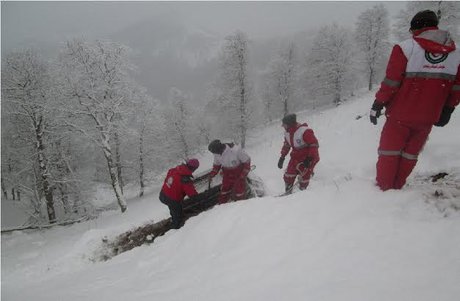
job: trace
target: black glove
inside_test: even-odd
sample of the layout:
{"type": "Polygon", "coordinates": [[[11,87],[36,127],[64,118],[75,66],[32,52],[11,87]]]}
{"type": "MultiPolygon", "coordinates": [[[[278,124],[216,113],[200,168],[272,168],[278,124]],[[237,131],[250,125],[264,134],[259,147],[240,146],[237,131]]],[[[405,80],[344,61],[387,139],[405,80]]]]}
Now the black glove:
{"type": "Polygon", "coordinates": [[[383,104],[379,103],[376,101],[375,100],[370,111],[370,115],[369,113],[370,118],[370,122],[374,124],[375,125],[377,124],[377,120],[381,115],[381,111],[383,108],[384,107],[383,104]]]}
{"type": "Polygon", "coordinates": [[[307,157],[303,162],[303,164],[305,168],[309,168],[313,159],[311,158],[313,157],[307,157]]]}
{"type": "Polygon", "coordinates": [[[281,156],[279,159],[278,164],[279,165],[277,165],[279,169],[282,169],[283,168],[283,164],[285,159],[285,157],[281,156]]]}
{"type": "Polygon", "coordinates": [[[443,127],[444,126],[449,122],[451,115],[454,110],[454,107],[452,107],[444,106],[439,119],[434,125],[439,127],[443,127]]]}

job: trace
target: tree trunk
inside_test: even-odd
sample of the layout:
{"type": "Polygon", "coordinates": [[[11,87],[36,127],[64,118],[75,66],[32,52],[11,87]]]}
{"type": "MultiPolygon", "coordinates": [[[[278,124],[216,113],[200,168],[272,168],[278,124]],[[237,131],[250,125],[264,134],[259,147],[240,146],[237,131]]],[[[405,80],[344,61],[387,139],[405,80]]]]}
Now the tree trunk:
{"type": "Polygon", "coordinates": [[[244,59],[242,54],[240,57],[240,113],[241,123],[240,127],[241,133],[241,147],[243,148],[245,147],[246,137],[246,116],[245,111],[246,111],[245,84],[245,76],[246,78],[245,70],[244,59]]]}
{"type": "Polygon", "coordinates": [[[59,191],[61,199],[61,201],[63,205],[64,212],[66,215],[71,212],[68,200],[68,194],[66,190],[65,184],[58,184],[57,187],[59,191]]]}
{"type": "Polygon", "coordinates": [[[181,142],[183,145],[183,149],[185,157],[186,158],[190,157],[189,156],[189,149],[185,136],[183,132],[179,127],[178,130],[181,142]]]}
{"type": "Polygon", "coordinates": [[[244,92],[245,94],[244,84],[241,91],[241,103],[240,107],[241,121],[240,127],[241,135],[241,147],[243,148],[245,147],[246,137],[246,131],[245,104],[245,97],[244,92]]]}
{"type": "Polygon", "coordinates": [[[335,83],[334,100],[334,104],[338,106],[339,105],[341,101],[340,80],[341,79],[337,78],[335,83]]]}
{"type": "Polygon", "coordinates": [[[288,108],[288,98],[286,97],[284,101],[284,115],[282,116],[285,116],[289,113],[288,108]]]}
{"type": "Polygon", "coordinates": [[[116,131],[114,135],[115,145],[115,157],[117,170],[117,174],[120,185],[121,192],[123,193],[123,186],[124,186],[122,174],[122,167],[120,149],[120,141],[119,136],[117,132],[116,131]]]}
{"type": "Polygon", "coordinates": [[[271,99],[267,98],[264,103],[265,105],[265,109],[267,113],[267,118],[269,123],[273,122],[272,121],[271,112],[271,99]]]}
{"type": "Polygon", "coordinates": [[[139,197],[142,197],[144,194],[144,186],[145,188],[144,179],[144,162],[143,137],[145,129],[144,127],[143,127],[140,134],[139,143],[139,178],[140,188],[139,197]]]}
{"type": "Polygon", "coordinates": [[[373,86],[374,71],[371,67],[370,69],[369,81],[369,85],[368,87],[370,92],[372,90],[373,86]]]}
{"type": "Polygon", "coordinates": [[[285,85],[284,98],[284,116],[285,116],[289,113],[288,108],[289,110],[288,106],[291,94],[291,87],[293,67],[293,58],[294,54],[293,53],[294,49],[292,43],[290,43],[288,53],[288,67],[287,73],[285,76],[285,80],[284,87],[285,85]]]}
{"type": "Polygon", "coordinates": [[[56,223],[56,218],[54,206],[54,202],[53,195],[51,187],[48,176],[49,174],[48,170],[48,166],[45,154],[45,148],[43,138],[43,122],[40,117],[39,119],[35,124],[36,140],[38,163],[42,185],[43,192],[46,202],[48,217],[50,223],[56,223]]]}
{"type": "Polygon", "coordinates": [[[184,120],[186,120],[186,118],[185,113],[186,115],[185,108],[184,99],[180,99],[179,106],[178,110],[179,108],[180,118],[181,118],[180,123],[175,122],[175,126],[180,138],[180,140],[183,146],[183,150],[184,152],[185,158],[189,158],[190,150],[186,139],[185,132],[185,127],[184,120]]]}
{"type": "Polygon", "coordinates": [[[122,192],[118,178],[117,167],[113,160],[113,156],[108,137],[105,133],[101,133],[102,137],[103,151],[107,162],[109,173],[111,180],[111,184],[113,188],[119,205],[122,212],[126,211],[127,205],[122,192]]]}
{"type": "Polygon", "coordinates": [[[6,201],[8,199],[8,195],[4,184],[3,178],[1,178],[1,187],[3,194],[3,195],[6,201]]]}

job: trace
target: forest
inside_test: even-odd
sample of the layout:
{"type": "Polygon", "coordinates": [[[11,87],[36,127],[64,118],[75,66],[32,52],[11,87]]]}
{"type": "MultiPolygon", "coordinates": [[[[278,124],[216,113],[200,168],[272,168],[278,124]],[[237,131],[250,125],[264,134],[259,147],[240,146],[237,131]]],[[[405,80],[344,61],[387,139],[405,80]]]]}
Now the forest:
{"type": "MultiPolygon", "coordinates": [[[[413,14],[423,9],[433,9],[440,18],[440,27],[450,31],[454,40],[458,39],[460,7],[458,2],[409,2],[393,20],[384,5],[376,2],[375,6],[362,12],[352,28],[332,23],[314,32],[307,31],[262,42],[254,40],[243,31],[234,31],[217,43],[217,53],[195,69],[196,73],[205,70],[209,76],[206,83],[192,89],[203,91],[200,97],[190,90],[174,86],[162,87],[169,92],[162,99],[154,95],[139,71],[140,57],[133,47],[116,40],[90,40],[79,38],[63,41],[57,55],[51,58],[33,48],[2,52],[1,177],[2,200],[18,201],[28,211],[29,219],[24,226],[56,224],[97,217],[101,211],[117,208],[123,212],[128,208],[124,191],[126,187],[136,187],[139,196],[143,195],[146,187],[160,176],[168,167],[205,150],[208,143],[215,138],[238,143],[244,148],[253,130],[280,119],[288,113],[340,105],[360,90],[372,90],[380,84],[392,45],[409,37],[408,24],[413,14]],[[91,196],[100,184],[112,188],[115,202],[103,208],[91,202],[91,196]],[[259,57],[258,53],[264,44],[269,51],[268,55],[259,57]]],[[[192,83],[194,68],[187,75],[192,83]]]]}

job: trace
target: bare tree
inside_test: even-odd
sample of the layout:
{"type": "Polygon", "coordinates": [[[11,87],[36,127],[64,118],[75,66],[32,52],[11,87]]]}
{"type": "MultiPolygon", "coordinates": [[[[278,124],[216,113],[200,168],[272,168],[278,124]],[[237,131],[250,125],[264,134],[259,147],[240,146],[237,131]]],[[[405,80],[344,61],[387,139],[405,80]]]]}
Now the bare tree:
{"type": "Polygon", "coordinates": [[[388,51],[388,47],[389,25],[388,10],[381,4],[380,4],[366,10],[359,15],[358,20],[356,24],[355,37],[358,46],[364,55],[364,63],[366,72],[368,76],[368,89],[372,90],[375,80],[377,72],[383,69],[385,55],[388,51]]]}
{"type": "Polygon", "coordinates": [[[67,43],[61,54],[61,63],[66,90],[72,103],[68,111],[75,116],[76,123],[68,124],[91,138],[94,143],[98,145],[103,152],[107,165],[112,187],[122,212],[126,211],[127,205],[121,187],[116,156],[112,146],[117,123],[122,116],[130,111],[131,101],[130,97],[133,89],[133,83],[129,74],[131,67],[128,58],[128,48],[115,43],[98,41],[92,43],[80,40],[74,40],[67,43]],[[93,125],[91,128],[87,126],[90,121],[93,125]]]}

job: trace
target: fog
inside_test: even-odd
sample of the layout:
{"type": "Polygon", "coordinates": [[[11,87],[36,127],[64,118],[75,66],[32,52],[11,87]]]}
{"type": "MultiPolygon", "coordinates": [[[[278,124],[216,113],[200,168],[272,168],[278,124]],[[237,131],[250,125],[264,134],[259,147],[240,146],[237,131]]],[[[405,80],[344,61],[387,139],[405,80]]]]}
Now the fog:
{"type": "MultiPolygon", "coordinates": [[[[377,2],[180,2],[40,2],[27,2],[5,1],[1,3],[1,13],[2,53],[29,47],[40,49],[45,56],[54,57],[64,42],[73,38],[98,39],[111,40],[125,44],[133,49],[135,64],[139,66],[136,77],[154,97],[165,98],[171,86],[176,86],[186,91],[194,98],[203,98],[206,84],[213,75],[215,68],[214,60],[223,38],[237,30],[241,30],[247,34],[252,43],[253,64],[264,63],[275,44],[267,41],[283,36],[295,37],[300,44],[312,38],[314,30],[321,26],[335,22],[341,25],[353,26],[358,15],[363,11],[377,4],[377,2]]],[[[405,2],[383,2],[392,16],[405,6],[405,2]]]]}
{"type": "MultiPolygon", "coordinates": [[[[78,35],[90,38],[103,38],[118,30],[133,24],[147,19],[164,18],[174,22],[180,22],[185,25],[197,27],[221,34],[227,34],[237,29],[245,31],[249,36],[258,37],[283,34],[315,27],[333,22],[352,25],[359,14],[364,10],[373,6],[377,2],[353,2],[349,1],[337,2],[212,2],[84,2],[24,2],[2,1],[2,49],[7,50],[33,42],[58,42],[63,39],[78,35]]],[[[404,2],[383,2],[392,15],[404,6],[404,2]]]]}

